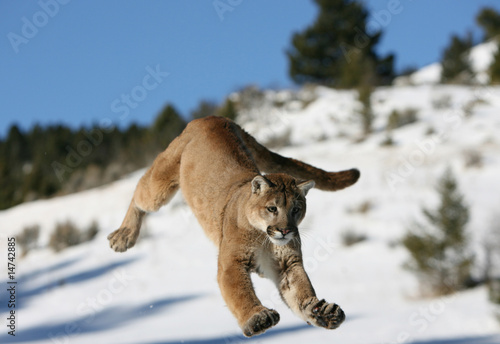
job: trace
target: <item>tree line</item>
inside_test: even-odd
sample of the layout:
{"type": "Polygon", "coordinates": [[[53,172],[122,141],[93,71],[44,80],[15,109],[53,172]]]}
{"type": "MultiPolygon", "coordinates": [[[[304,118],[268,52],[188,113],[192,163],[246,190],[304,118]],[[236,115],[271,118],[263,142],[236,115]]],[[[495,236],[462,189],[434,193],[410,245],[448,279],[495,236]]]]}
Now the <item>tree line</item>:
{"type": "Polygon", "coordinates": [[[107,183],[146,165],[185,127],[186,123],[173,106],[167,105],[150,127],[133,124],[124,129],[113,127],[105,129],[95,126],[88,128],[83,127],[75,129],[62,125],[52,125],[44,127],[37,125],[27,131],[23,131],[16,125],[11,126],[6,137],[0,141],[0,209],[5,209],[23,202],[78,191],[107,183]]]}
{"type": "MultiPolygon", "coordinates": [[[[0,209],[6,209],[26,201],[66,194],[106,184],[136,170],[149,165],[160,152],[164,150],[173,139],[180,134],[187,124],[187,121],[172,104],[167,104],[156,117],[151,125],[147,126],[132,124],[123,129],[113,126],[105,128],[96,125],[74,129],[61,124],[42,127],[37,124],[25,132],[15,124],[11,126],[5,138],[0,139],[0,209]]],[[[221,105],[208,101],[201,101],[197,108],[189,116],[194,119],[212,115],[217,115],[235,119],[237,111],[235,103],[227,98],[221,105]]]]}

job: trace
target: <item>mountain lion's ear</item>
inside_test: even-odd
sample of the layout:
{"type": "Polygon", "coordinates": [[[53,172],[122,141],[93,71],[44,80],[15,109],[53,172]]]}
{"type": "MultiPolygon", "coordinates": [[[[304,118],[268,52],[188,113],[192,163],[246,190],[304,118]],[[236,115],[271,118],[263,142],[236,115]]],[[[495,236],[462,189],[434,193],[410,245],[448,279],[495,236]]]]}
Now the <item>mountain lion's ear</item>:
{"type": "Polygon", "coordinates": [[[306,196],[309,190],[315,186],[315,182],[312,180],[308,180],[310,181],[303,182],[298,185],[299,190],[300,189],[304,196],[306,196]]]}
{"type": "Polygon", "coordinates": [[[256,194],[260,194],[260,193],[265,191],[270,186],[268,181],[262,176],[258,175],[260,176],[256,176],[252,181],[252,193],[256,194]]]}

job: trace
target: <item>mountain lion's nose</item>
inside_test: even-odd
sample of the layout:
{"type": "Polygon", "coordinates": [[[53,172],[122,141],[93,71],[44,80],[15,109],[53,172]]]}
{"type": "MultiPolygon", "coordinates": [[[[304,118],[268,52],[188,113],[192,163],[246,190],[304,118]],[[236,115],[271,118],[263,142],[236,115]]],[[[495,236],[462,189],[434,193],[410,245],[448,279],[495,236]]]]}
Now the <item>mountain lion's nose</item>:
{"type": "Polygon", "coordinates": [[[282,229],[278,229],[283,235],[284,236],[289,233],[293,231],[294,229],[290,227],[289,227],[282,229]]]}
{"type": "Polygon", "coordinates": [[[291,231],[290,229],[281,229],[280,232],[284,235],[285,235],[291,231]]]}

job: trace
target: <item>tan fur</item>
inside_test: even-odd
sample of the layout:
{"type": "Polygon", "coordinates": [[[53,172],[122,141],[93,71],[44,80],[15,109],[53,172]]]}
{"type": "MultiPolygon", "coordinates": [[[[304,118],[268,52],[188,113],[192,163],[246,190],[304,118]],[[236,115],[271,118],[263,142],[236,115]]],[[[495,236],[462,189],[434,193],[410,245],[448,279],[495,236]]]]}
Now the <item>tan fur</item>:
{"type": "Polygon", "coordinates": [[[157,210],[168,202],[180,187],[186,200],[207,235],[219,249],[218,266],[218,280],[222,295],[246,336],[258,335],[279,322],[279,314],[275,311],[264,307],[255,294],[249,274],[255,272],[274,281],[287,305],[299,316],[310,324],[330,329],[337,328],[345,318],[343,311],[335,304],[319,300],[304,269],[298,227],[305,215],[306,207],[305,195],[313,185],[323,190],[335,191],[354,184],[359,177],[359,172],[355,169],[339,172],[326,172],[304,163],[269,151],[232,121],[219,117],[208,117],[190,122],[183,133],[172,142],[165,151],[158,156],[151,167],[139,181],[128,211],[120,228],[108,236],[111,248],[120,253],[133,246],[137,239],[144,214],[157,210]]]}

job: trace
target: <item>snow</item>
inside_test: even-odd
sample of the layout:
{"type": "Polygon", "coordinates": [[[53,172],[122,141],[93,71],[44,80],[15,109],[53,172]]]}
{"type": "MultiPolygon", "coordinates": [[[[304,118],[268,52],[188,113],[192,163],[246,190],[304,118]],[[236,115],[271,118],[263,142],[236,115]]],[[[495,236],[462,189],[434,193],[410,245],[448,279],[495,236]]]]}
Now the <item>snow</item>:
{"type": "MultiPolygon", "coordinates": [[[[342,305],[348,320],[335,332],[309,327],[283,304],[272,282],[253,276],[255,288],[264,305],[274,308],[281,314],[281,322],[265,334],[248,340],[243,338],[235,320],[225,306],[216,281],[216,250],[206,237],[179,192],[167,206],[147,217],[138,244],[126,253],[115,253],[108,246],[106,236],[120,225],[137,182],[144,170],[103,187],[63,197],[26,203],[0,213],[0,257],[6,257],[7,238],[19,234],[27,225],[40,224],[42,236],[39,248],[16,261],[18,286],[17,337],[8,336],[5,325],[0,333],[0,343],[238,343],[248,341],[262,343],[421,343],[431,344],[500,343],[499,324],[496,320],[484,286],[441,298],[421,298],[416,278],[402,267],[408,255],[398,242],[413,221],[422,219],[421,206],[432,207],[439,201],[433,186],[448,165],[452,167],[471,210],[470,235],[480,263],[482,240],[487,236],[491,220],[497,214],[500,167],[500,88],[429,85],[378,88],[372,98],[376,118],[373,135],[360,141],[361,127],[356,113],[360,108],[355,92],[316,87],[295,93],[291,91],[267,92],[264,104],[243,116],[242,126],[264,142],[287,135],[289,146],[278,150],[281,154],[299,159],[328,170],[339,170],[358,167],[362,178],[351,188],[334,193],[312,190],[308,196],[308,212],[302,226],[305,265],[318,296],[342,305]],[[46,247],[55,223],[70,220],[83,229],[95,219],[102,230],[93,241],[55,253],[46,247]],[[386,137],[385,125],[392,110],[416,109],[419,121],[392,131],[395,145],[388,147],[379,145],[386,137]],[[343,246],[341,237],[345,230],[365,234],[368,240],[349,247],[343,246]],[[465,167],[465,158],[467,150],[476,150],[482,157],[482,167],[465,167]],[[365,214],[356,211],[360,204],[368,201],[373,206],[365,214]],[[473,103],[469,114],[465,109],[473,103]]],[[[1,318],[7,319],[6,294],[2,291],[1,318]]],[[[2,290],[6,289],[7,272],[5,263],[0,280],[2,290]]]]}
{"type": "Polygon", "coordinates": [[[498,44],[495,39],[490,41],[482,44],[472,48],[469,57],[472,69],[476,74],[477,82],[485,84],[489,81],[489,77],[487,74],[490,65],[493,61],[493,57],[496,52],[498,48],[498,44]]]}
{"type": "Polygon", "coordinates": [[[415,85],[436,84],[440,82],[442,68],[440,63],[434,63],[429,65],[422,68],[416,72],[411,75],[410,78],[411,83],[415,85]]]}
{"type": "MultiPolygon", "coordinates": [[[[489,81],[488,70],[490,65],[493,61],[493,57],[497,50],[498,46],[498,42],[495,40],[491,40],[475,46],[469,51],[469,60],[472,71],[475,73],[475,82],[481,85],[486,85],[489,81]]],[[[423,67],[408,76],[399,77],[394,80],[394,84],[398,86],[410,84],[413,85],[435,85],[440,84],[442,67],[441,64],[436,62],[423,67]]]]}

